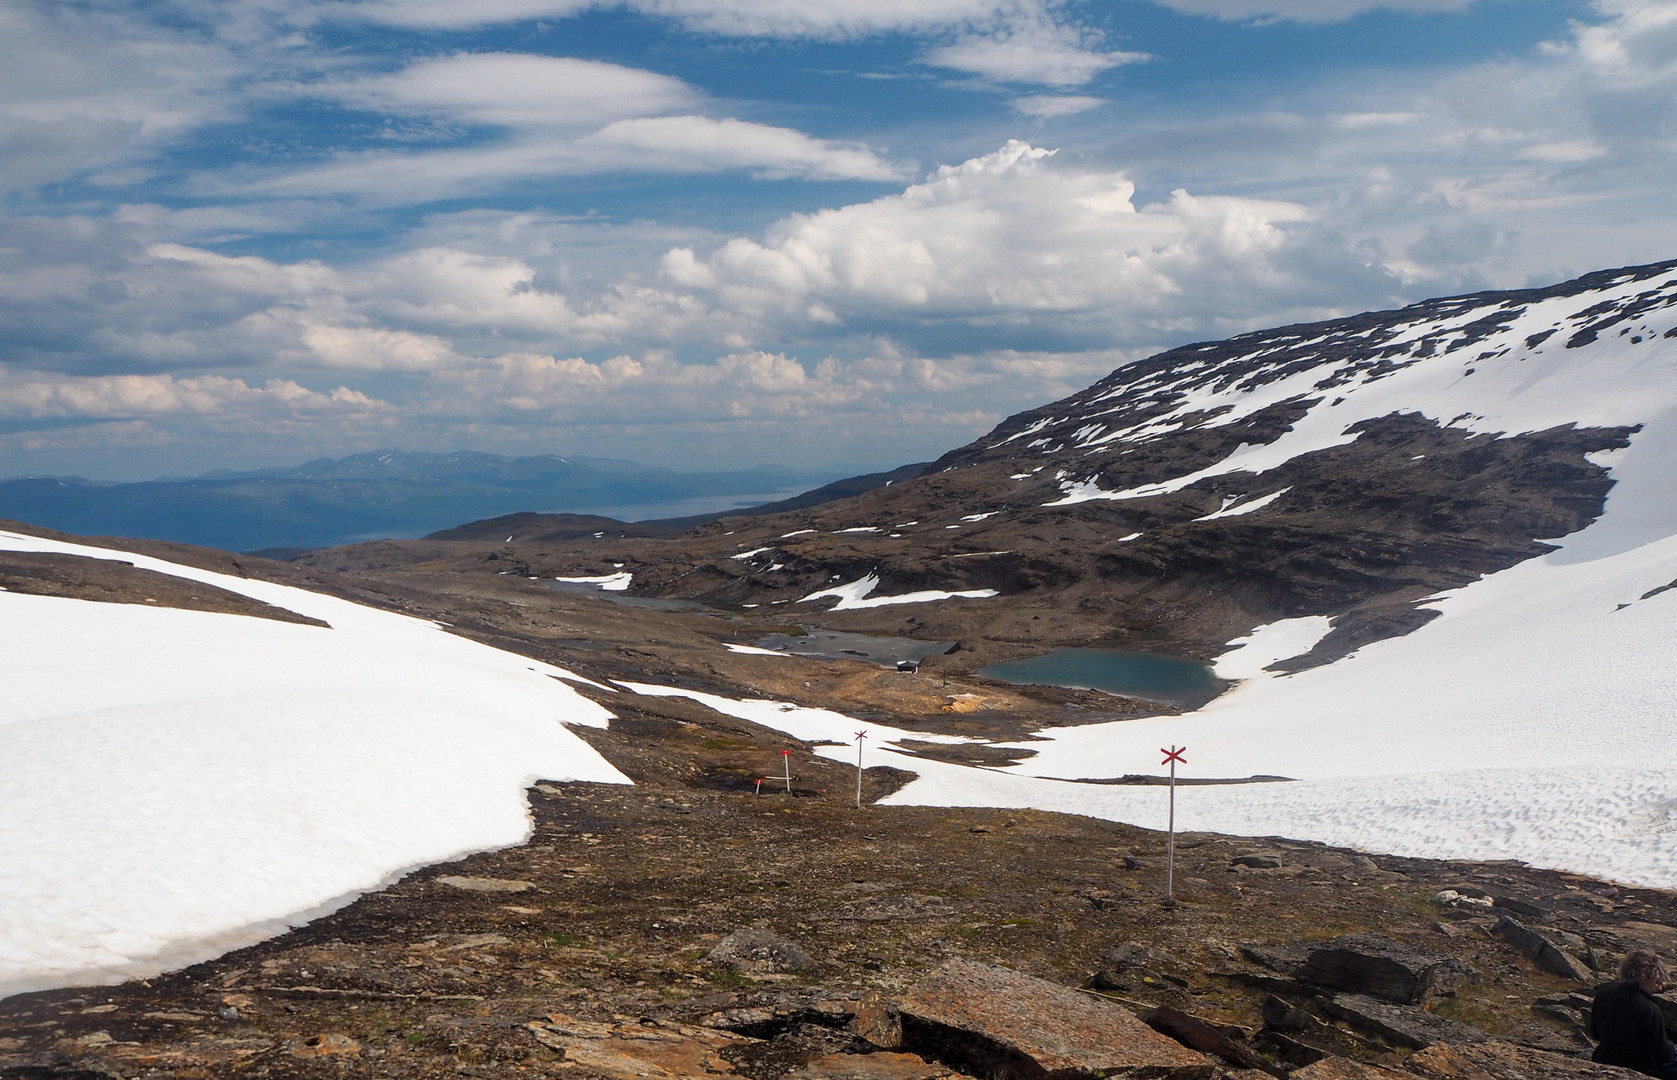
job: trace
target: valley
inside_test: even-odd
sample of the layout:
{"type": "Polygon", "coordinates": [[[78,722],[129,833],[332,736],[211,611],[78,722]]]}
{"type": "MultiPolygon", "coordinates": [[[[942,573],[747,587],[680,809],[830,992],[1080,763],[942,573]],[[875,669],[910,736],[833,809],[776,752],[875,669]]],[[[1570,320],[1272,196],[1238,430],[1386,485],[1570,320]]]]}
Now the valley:
{"type": "Polygon", "coordinates": [[[1020,414],[935,462],[833,492],[841,497],[675,528],[525,512],[431,535],[311,550],[282,561],[158,541],[70,536],[21,522],[0,523],[0,625],[13,701],[0,738],[15,779],[0,796],[7,958],[0,985],[0,1075],[9,1080],[110,1076],[871,1076],[1097,1076],[1192,1080],[1256,1071],[1315,1080],[1607,1077],[1578,1059],[1585,996],[1632,947],[1677,950],[1677,833],[1670,820],[1677,517],[1669,434],[1677,429],[1677,266],[1607,271],[1549,289],[1476,295],[1191,346],[1128,365],[1074,397],[1020,414]],[[1184,661],[1210,681],[1194,696],[1074,688],[1085,674],[992,677],[1061,650],[1120,650],[1184,661]],[[1165,802],[1156,747],[1189,747],[1176,804],[1178,896],[1162,896],[1165,802]],[[953,1001],[1038,1002],[1016,1026],[955,1010],[953,1001]],[[1127,1059],[1087,1031],[1140,1022],[1127,1059]]]}

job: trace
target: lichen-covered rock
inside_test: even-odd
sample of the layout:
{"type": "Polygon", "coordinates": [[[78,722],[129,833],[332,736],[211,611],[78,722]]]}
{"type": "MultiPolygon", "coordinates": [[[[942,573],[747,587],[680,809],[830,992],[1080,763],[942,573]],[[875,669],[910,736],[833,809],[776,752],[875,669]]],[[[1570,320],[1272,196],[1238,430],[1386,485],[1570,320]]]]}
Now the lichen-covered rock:
{"type": "Polygon", "coordinates": [[[735,1068],[720,1052],[751,1040],[722,1031],[663,1023],[600,1023],[579,1020],[566,1015],[555,1014],[526,1026],[539,1043],[562,1054],[565,1061],[594,1075],[631,1080],[643,1078],[692,1077],[735,1074],[735,1068]]]}
{"type": "Polygon", "coordinates": [[[932,1063],[912,1054],[878,1052],[869,1054],[833,1054],[819,1057],[785,1074],[785,1080],[941,1080],[957,1076],[946,1067],[932,1063]]]}
{"type": "Polygon", "coordinates": [[[814,962],[810,955],[797,945],[765,930],[750,928],[740,928],[728,935],[706,955],[706,963],[728,967],[750,974],[774,974],[798,971],[812,966],[814,962]]]}
{"type": "Polygon", "coordinates": [[[949,960],[911,990],[898,1004],[906,1046],[974,1074],[1016,1080],[1068,1080],[1099,1077],[1145,1077],[1149,1080],[1210,1080],[1214,1068],[1207,1058],[1152,1030],[1128,1011],[1062,986],[1002,968],[961,960],[949,960]]]}
{"type": "Polygon", "coordinates": [[[1490,1041],[1467,1045],[1438,1044],[1417,1052],[1404,1062],[1405,1070],[1430,1080],[1641,1080],[1642,1074],[1626,1069],[1593,1063],[1588,1060],[1498,1041],[1490,1041]]]}
{"type": "Polygon", "coordinates": [[[1492,1037],[1478,1029],[1434,1014],[1418,1007],[1392,1004],[1361,995],[1339,995],[1324,1002],[1322,1007],[1333,1016],[1399,1045],[1418,1049],[1441,1043],[1463,1044],[1487,1041],[1492,1037]]]}
{"type": "Polygon", "coordinates": [[[1360,1062],[1337,1056],[1327,1056],[1290,1074],[1292,1080],[1409,1080],[1404,1073],[1383,1066],[1360,1062]]]}

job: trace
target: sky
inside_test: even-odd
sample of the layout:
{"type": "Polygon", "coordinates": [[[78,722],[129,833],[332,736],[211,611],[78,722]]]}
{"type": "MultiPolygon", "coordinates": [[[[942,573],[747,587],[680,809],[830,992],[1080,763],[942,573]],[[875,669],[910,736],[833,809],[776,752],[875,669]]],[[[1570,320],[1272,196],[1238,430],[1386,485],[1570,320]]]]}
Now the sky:
{"type": "Polygon", "coordinates": [[[602,455],[685,469],[766,464],[856,472],[936,457],[1015,413],[1078,390],[1127,361],[1188,342],[1473,290],[1546,284],[1592,270],[1677,257],[1677,0],[259,0],[0,0],[0,475],[77,475],[115,481],[284,464],[381,448],[602,455]]]}

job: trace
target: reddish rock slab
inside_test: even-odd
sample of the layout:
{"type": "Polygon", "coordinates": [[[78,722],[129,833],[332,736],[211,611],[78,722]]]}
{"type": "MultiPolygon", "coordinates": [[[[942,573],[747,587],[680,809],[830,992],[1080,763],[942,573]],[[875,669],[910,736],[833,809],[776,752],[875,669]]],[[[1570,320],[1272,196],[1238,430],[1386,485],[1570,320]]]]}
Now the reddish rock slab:
{"type": "Polygon", "coordinates": [[[1212,1061],[1153,1030],[1127,1010],[1072,989],[1005,969],[962,960],[949,960],[916,986],[898,1005],[905,1046],[972,1074],[1004,1080],[1079,1080],[1100,1077],[1123,1077],[1138,1080],[1211,1080],[1212,1061]]]}
{"type": "Polygon", "coordinates": [[[1588,1060],[1498,1041],[1466,1045],[1439,1044],[1417,1052],[1403,1063],[1407,1071],[1430,1080],[1646,1080],[1643,1074],[1617,1067],[1597,1064],[1588,1060]]]}
{"type": "Polygon", "coordinates": [[[1404,1073],[1382,1066],[1355,1061],[1344,1057],[1330,1056],[1290,1073],[1292,1080],[1410,1080],[1404,1073]]]}
{"type": "Polygon", "coordinates": [[[928,1063],[917,1055],[887,1052],[877,1052],[870,1054],[833,1054],[814,1059],[784,1075],[786,1080],[943,1080],[958,1076],[942,1065],[928,1063]]]}

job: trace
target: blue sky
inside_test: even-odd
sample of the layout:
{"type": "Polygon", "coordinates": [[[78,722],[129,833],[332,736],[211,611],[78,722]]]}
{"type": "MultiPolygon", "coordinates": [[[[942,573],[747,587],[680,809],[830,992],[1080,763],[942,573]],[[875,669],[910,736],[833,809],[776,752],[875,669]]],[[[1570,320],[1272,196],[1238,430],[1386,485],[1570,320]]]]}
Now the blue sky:
{"type": "Polygon", "coordinates": [[[381,447],[607,455],[672,466],[777,463],[847,472],[928,458],[977,436],[1007,414],[1079,389],[1127,360],[1184,342],[1474,289],[1521,286],[1677,254],[1672,186],[1677,113],[1677,0],[1166,0],[1160,3],[1053,0],[79,0],[0,0],[0,475],[68,473],[118,480],[290,462],[381,447]]]}

